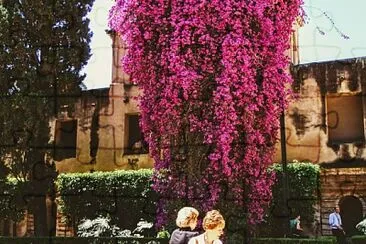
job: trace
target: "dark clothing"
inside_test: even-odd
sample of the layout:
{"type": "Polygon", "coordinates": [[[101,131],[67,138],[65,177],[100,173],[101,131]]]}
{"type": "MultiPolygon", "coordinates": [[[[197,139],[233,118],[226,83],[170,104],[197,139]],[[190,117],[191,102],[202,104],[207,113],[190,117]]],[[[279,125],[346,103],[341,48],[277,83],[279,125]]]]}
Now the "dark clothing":
{"type": "Polygon", "coordinates": [[[303,232],[305,231],[299,230],[294,230],[294,232],[292,233],[294,237],[303,238],[308,238],[310,237],[303,232]]]}
{"type": "Polygon", "coordinates": [[[195,231],[193,231],[189,228],[180,228],[175,230],[174,230],[172,234],[170,239],[169,244],[187,244],[189,240],[193,237],[198,235],[199,233],[195,231]]]}
{"type": "Polygon", "coordinates": [[[340,244],[347,244],[345,235],[343,231],[344,230],[336,229],[332,229],[332,233],[334,237],[335,236],[337,239],[337,243],[340,244]]]}

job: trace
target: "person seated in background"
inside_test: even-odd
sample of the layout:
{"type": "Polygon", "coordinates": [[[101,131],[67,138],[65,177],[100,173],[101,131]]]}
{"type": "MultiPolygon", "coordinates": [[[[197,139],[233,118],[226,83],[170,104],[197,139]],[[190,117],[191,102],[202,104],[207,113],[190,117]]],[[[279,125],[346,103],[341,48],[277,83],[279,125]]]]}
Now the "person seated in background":
{"type": "Polygon", "coordinates": [[[308,237],[304,232],[302,228],[301,229],[300,220],[301,216],[299,215],[298,215],[294,219],[290,220],[290,230],[292,235],[296,237],[306,238],[308,237]]]}
{"type": "Polygon", "coordinates": [[[142,141],[140,140],[136,142],[132,145],[132,150],[134,154],[138,154],[142,153],[142,147],[143,149],[142,141]]]}
{"type": "Polygon", "coordinates": [[[197,221],[199,213],[195,208],[191,207],[183,207],[183,208],[179,210],[177,215],[176,224],[178,227],[178,229],[174,230],[172,234],[170,239],[169,244],[187,244],[189,240],[193,237],[198,235],[199,233],[195,231],[192,231],[196,228],[197,224],[197,221]]]}

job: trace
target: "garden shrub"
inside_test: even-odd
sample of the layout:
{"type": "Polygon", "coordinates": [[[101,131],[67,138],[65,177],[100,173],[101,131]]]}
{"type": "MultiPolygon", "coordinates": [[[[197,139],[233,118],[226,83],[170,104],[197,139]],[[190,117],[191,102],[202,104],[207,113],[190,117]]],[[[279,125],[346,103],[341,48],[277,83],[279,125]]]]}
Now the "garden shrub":
{"type": "Polygon", "coordinates": [[[118,237],[119,238],[103,237],[92,237],[88,238],[84,237],[0,237],[0,244],[76,244],[74,243],[81,244],[168,244],[169,239],[156,238],[136,238],[128,237],[124,238],[118,237]]]}
{"type": "Polygon", "coordinates": [[[365,235],[366,235],[366,218],[364,219],[356,225],[356,229],[361,232],[365,235]]]}
{"type": "Polygon", "coordinates": [[[366,242],[366,235],[355,235],[357,236],[353,236],[351,237],[352,243],[353,244],[365,244],[366,242]]]}
{"type": "MultiPolygon", "coordinates": [[[[77,223],[84,218],[93,219],[99,216],[110,216],[112,224],[117,224],[119,228],[133,230],[141,218],[149,222],[154,222],[158,197],[151,187],[152,170],[141,170],[137,171],[125,171],[60,174],[57,180],[59,195],[59,204],[62,212],[68,216],[72,216],[77,223]]],[[[292,214],[299,213],[302,218],[301,222],[302,226],[313,223],[314,218],[314,205],[316,201],[316,191],[318,189],[320,168],[312,163],[300,163],[295,161],[288,164],[288,175],[290,190],[289,194],[290,198],[288,205],[292,214]]],[[[225,229],[227,241],[242,240],[246,234],[246,215],[244,209],[236,207],[228,189],[221,197],[222,199],[216,207],[224,216],[227,224],[225,229]]],[[[283,235],[283,219],[277,217],[278,213],[276,208],[282,203],[282,169],[280,164],[274,164],[271,168],[275,173],[277,179],[273,187],[273,198],[264,223],[257,227],[258,236],[270,236],[274,237],[283,235]]],[[[174,200],[169,206],[176,214],[180,208],[186,205],[186,200],[174,200]]],[[[173,216],[169,224],[164,228],[171,233],[176,227],[174,220],[177,216],[173,216]]],[[[200,219],[204,218],[204,214],[198,206],[194,206],[200,211],[200,219]]]]}
{"type": "Polygon", "coordinates": [[[337,243],[335,237],[322,237],[320,238],[308,238],[304,239],[294,238],[257,238],[253,239],[253,244],[266,244],[270,243],[283,244],[333,244],[337,243]]]}
{"type": "Polygon", "coordinates": [[[7,178],[0,180],[0,190],[1,194],[0,201],[0,215],[2,219],[6,219],[10,220],[19,221],[24,215],[25,206],[25,202],[23,196],[25,185],[24,183],[17,180],[13,178],[7,178]]]}
{"type": "Polygon", "coordinates": [[[314,206],[318,200],[317,195],[318,195],[320,170],[319,166],[311,163],[295,161],[288,163],[288,174],[289,196],[287,205],[290,216],[283,216],[281,212],[283,208],[283,187],[282,164],[275,164],[269,169],[274,171],[276,176],[276,182],[272,188],[273,199],[267,212],[264,223],[262,223],[258,229],[258,234],[261,236],[282,237],[285,233],[284,226],[287,226],[289,217],[292,218],[296,215],[301,215],[301,226],[310,226],[314,221],[314,217],[315,211],[314,206]]]}
{"type": "Polygon", "coordinates": [[[78,227],[77,235],[81,237],[144,237],[147,229],[148,232],[153,226],[153,224],[145,221],[140,221],[134,231],[128,230],[121,230],[118,226],[110,224],[110,218],[101,216],[93,220],[87,219],[82,220],[78,227]]]}
{"type": "MultiPolygon", "coordinates": [[[[120,228],[116,226],[109,223],[110,222],[110,218],[98,217],[97,218],[92,220],[88,219],[83,219],[79,225],[78,224],[78,228],[77,235],[81,237],[114,237],[119,236],[122,234],[120,228]]],[[[129,231],[128,235],[130,235],[132,231],[129,231]]]]}
{"type": "Polygon", "coordinates": [[[171,235],[172,234],[168,233],[170,232],[164,229],[162,229],[162,230],[158,232],[156,237],[159,238],[163,238],[170,239],[171,235]]]}
{"type": "Polygon", "coordinates": [[[136,171],[121,171],[105,172],[60,174],[56,182],[59,193],[58,199],[61,212],[71,220],[76,226],[83,218],[94,219],[100,216],[111,217],[111,224],[116,224],[122,229],[134,229],[139,221],[143,219],[149,222],[154,222],[156,208],[157,196],[151,187],[152,170],[140,170],[136,171]]]}

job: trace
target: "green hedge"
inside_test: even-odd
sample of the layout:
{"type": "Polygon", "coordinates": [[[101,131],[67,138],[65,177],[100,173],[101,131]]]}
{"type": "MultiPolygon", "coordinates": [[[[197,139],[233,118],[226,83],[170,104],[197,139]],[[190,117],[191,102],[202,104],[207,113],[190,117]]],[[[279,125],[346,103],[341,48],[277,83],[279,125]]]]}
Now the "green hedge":
{"type": "Polygon", "coordinates": [[[320,166],[310,163],[294,161],[288,164],[288,174],[289,196],[287,204],[289,216],[284,216],[282,211],[284,203],[283,202],[283,185],[282,164],[275,164],[270,168],[275,172],[277,180],[272,189],[273,199],[269,209],[268,209],[264,224],[260,225],[258,235],[261,236],[282,237],[285,233],[284,226],[287,225],[288,218],[294,218],[297,214],[301,215],[301,225],[310,227],[314,220],[315,211],[314,206],[317,200],[319,186],[320,166]]]}
{"type": "Polygon", "coordinates": [[[96,238],[68,237],[24,237],[20,238],[8,237],[0,237],[0,244],[75,244],[73,243],[82,244],[168,244],[168,239],[148,238],[105,238],[107,237],[100,238],[96,238]]]}
{"type": "Polygon", "coordinates": [[[322,237],[318,238],[308,238],[304,239],[296,238],[257,238],[253,240],[253,244],[266,244],[270,243],[281,244],[333,244],[337,243],[336,238],[332,237],[322,237]]]}
{"type": "Polygon", "coordinates": [[[58,200],[61,211],[65,216],[72,216],[73,223],[76,224],[83,218],[93,219],[100,215],[106,216],[110,216],[113,224],[117,224],[120,228],[133,230],[141,218],[150,222],[154,222],[156,208],[157,196],[151,188],[152,170],[140,170],[136,171],[121,171],[105,172],[60,174],[56,182],[59,194],[58,200]]]}
{"type": "MultiPolygon", "coordinates": [[[[123,229],[134,229],[140,218],[153,222],[155,221],[156,204],[158,197],[151,187],[152,170],[140,170],[138,171],[123,171],[84,173],[63,174],[59,175],[57,181],[61,210],[65,215],[73,217],[74,223],[76,223],[83,218],[88,218],[92,219],[100,215],[104,216],[109,215],[112,220],[112,224],[116,224],[123,229]]],[[[313,222],[315,212],[313,207],[316,202],[316,191],[319,185],[319,178],[320,170],[318,166],[311,163],[302,163],[294,162],[288,164],[288,169],[290,192],[290,198],[287,204],[291,214],[299,213],[302,218],[301,224],[304,226],[313,222]]],[[[284,222],[286,219],[280,217],[282,202],[282,169],[280,164],[274,164],[272,168],[276,174],[277,181],[273,187],[273,201],[267,213],[264,223],[257,227],[257,236],[262,236],[281,237],[284,233],[284,222]]],[[[235,233],[244,233],[245,217],[243,210],[235,208],[227,199],[222,203],[218,207],[223,213],[227,221],[227,232],[234,234],[233,239],[243,238],[242,235],[236,237],[235,233]]],[[[166,226],[170,231],[176,226],[173,222],[172,225],[166,226]]]]}
{"type": "MultiPolygon", "coordinates": [[[[139,244],[168,244],[169,239],[149,238],[109,238],[105,237],[95,238],[69,237],[25,237],[21,238],[7,237],[0,237],[0,244],[71,244],[75,243],[82,244],[132,244],[130,243],[139,244]]],[[[321,237],[316,239],[301,239],[279,238],[257,238],[253,239],[253,244],[266,244],[270,243],[283,244],[331,244],[336,243],[336,239],[333,237],[321,237]]],[[[364,242],[352,242],[354,243],[366,243],[364,242]]],[[[362,237],[356,237],[358,239],[362,237]]],[[[363,241],[366,239],[363,237],[363,241]]],[[[352,237],[352,241],[354,240],[352,237]]]]}
{"type": "Polygon", "coordinates": [[[358,236],[353,236],[351,237],[352,243],[353,244],[365,244],[366,242],[366,235],[356,235],[358,236]]]}

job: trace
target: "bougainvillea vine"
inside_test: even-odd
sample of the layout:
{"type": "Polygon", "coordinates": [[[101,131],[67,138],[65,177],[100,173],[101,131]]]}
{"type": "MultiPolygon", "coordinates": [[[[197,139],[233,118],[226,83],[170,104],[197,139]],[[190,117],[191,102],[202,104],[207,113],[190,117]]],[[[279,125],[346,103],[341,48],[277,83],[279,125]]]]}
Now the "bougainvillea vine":
{"type": "MultiPolygon", "coordinates": [[[[286,106],[287,88],[291,80],[286,71],[290,59],[284,54],[289,48],[289,39],[294,21],[301,13],[301,0],[258,0],[254,1],[230,0],[117,0],[110,12],[110,27],[122,37],[128,48],[128,52],[123,61],[123,67],[142,91],[140,98],[141,125],[155,162],[156,171],[154,185],[155,189],[166,199],[187,199],[192,205],[199,206],[203,210],[211,209],[219,202],[223,187],[229,187],[236,204],[245,205],[250,223],[257,223],[262,220],[264,209],[271,199],[271,186],[274,180],[265,170],[271,162],[274,151],[274,146],[278,138],[279,118],[282,108],[286,106]]],[[[158,224],[164,223],[164,203],[161,203],[158,224]]]]}

